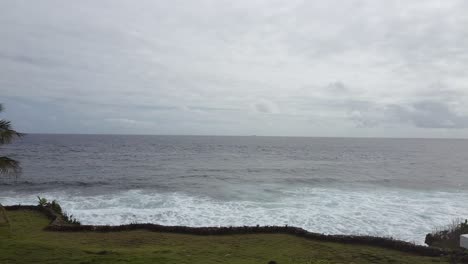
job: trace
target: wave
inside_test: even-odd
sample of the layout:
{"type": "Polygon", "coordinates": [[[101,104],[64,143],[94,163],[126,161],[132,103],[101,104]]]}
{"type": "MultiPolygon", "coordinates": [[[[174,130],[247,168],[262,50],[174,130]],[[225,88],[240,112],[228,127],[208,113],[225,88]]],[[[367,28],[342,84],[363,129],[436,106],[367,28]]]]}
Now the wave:
{"type": "Polygon", "coordinates": [[[13,192],[0,193],[0,202],[5,205],[22,204],[35,204],[37,195],[59,201],[67,212],[72,214],[84,224],[103,225],[117,225],[133,223],[154,223],[164,225],[179,225],[196,227],[207,226],[224,226],[287,225],[300,227],[312,232],[331,234],[366,235],[392,237],[410,242],[423,243],[424,236],[434,228],[444,225],[456,218],[468,216],[467,193],[396,189],[362,189],[298,188],[294,189],[285,189],[279,193],[273,193],[270,200],[221,200],[206,196],[189,195],[185,193],[171,192],[166,193],[147,190],[130,190],[105,194],[89,195],[76,192],[51,191],[26,195],[13,192]]]}
{"type": "Polygon", "coordinates": [[[6,181],[4,182],[0,182],[0,186],[4,186],[27,187],[52,187],[50,188],[57,187],[81,187],[100,186],[111,185],[111,183],[104,181],[96,181],[92,182],[88,181],[45,181],[38,182],[30,181],[6,181]]]}

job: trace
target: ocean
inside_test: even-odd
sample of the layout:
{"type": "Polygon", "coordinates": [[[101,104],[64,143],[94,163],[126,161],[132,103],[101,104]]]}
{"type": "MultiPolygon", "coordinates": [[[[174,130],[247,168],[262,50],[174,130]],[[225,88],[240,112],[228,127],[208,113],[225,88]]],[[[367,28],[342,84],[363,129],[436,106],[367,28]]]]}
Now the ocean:
{"type": "Polygon", "coordinates": [[[24,171],[17,177],[4,177],[0,179],[0,203],[5,205],[20,204],[37,204],[37,196],[57,200],[67,212],[85,224],[113,225],[131,223],[154,223],[166,225],[207,226],[284,225],[301,227],[310,231],[331,234],[354,234],[384,236],[422,244],[426,234],[434,228],[443,226],[458,218],[468,218],[468,140],[456,139],[400,139],[322,138],[231,136],[52,135],[30,134],[10,145],[2,146],[1,152],[20,161],[24,171]]]}

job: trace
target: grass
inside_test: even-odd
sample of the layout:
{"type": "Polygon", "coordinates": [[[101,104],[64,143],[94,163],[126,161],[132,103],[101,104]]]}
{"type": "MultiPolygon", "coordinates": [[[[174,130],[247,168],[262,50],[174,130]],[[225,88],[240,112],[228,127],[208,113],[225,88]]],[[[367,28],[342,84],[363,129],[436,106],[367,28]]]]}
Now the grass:
{"type": "Polygon", "coordinates": [[[268,234],[203,236],[161,233],[140,230],[104,233],[90,232],[58,232],[44,231],[43,228],[49,224],[49,219],[38,211],[22,210],[5,212],[9,219],[9,225],[0,225],[0,263],[8,264],[13,263],[166,263],[205,263],[267,263],[272,260],[280,264],[287,263],[291,264],[366,263],[450,263],[448,259],[442,258],[423,257],[397,251],[377,247],[315,241],[284,234],[268,234]]]}

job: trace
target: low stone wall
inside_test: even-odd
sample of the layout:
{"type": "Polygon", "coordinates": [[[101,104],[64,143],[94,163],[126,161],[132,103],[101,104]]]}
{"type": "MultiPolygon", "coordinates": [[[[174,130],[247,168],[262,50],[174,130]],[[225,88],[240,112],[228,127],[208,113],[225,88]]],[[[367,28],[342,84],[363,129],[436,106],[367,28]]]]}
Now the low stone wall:
{"type": "Polygon", "coordinates": [[[254,226],[232,227],[198,227],[176,226],[166,226],[154,224],[133,224],[114,226],[75,225],[69,224],[65,224],[59,220],[62,216],[57,214],[49,208],[36,206],[5,206],[5,210],[13,210],[26,209],[39,211],[44,213],[51,219],[51,223],[44,229],[50,231],[75,232],[114,232],[136,230],[146,230],[154,232],[175,233],[207,236],[205,235],[226,235],[249,234],[287,234],[318,241],[335,242],[350,244],[377,246],[425,256],[437,257],[438,256],[456,256],[458,261],[462,261],[468,264],[468,253],[464,251],[450,250],[446,250],[438,248],[423,246],[403,241],[387,238],[368,236],[338,235],[328,235],[317,233],[309,232],[301,228],[288,226],[254,226]]]}

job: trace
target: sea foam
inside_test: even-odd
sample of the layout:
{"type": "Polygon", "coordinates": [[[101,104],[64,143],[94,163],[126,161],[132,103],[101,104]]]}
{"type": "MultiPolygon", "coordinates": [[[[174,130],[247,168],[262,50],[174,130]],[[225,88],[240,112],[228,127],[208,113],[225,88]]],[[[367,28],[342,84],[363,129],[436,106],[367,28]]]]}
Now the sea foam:
{"type": "MultiPolygon", "coordinates": [[[[383,188],[371,189],[305,188],[283,189],[281,194],[277,194],[269,200],[221,200],[205,196],[200,196],[174,192],[168,193],[143,190],[131,190],[99,195],[89,195],[77,193],[56,191],[37,194],[48,199],[57,199],[67,213],[71,214],[84,224],[105,225],[115,225],[133,223],[155,223],[164,225],[205,226],[284,225],[301,227],[309,231],[330,234],[354,234],[384,236],[422,244],[426,234],[436,227],[446,225],[454,219],[468,216],[468,194],[463,192],[449,192],[383,188]]],[[[16,204],[34,204],[38,201],[36,195],[26,195],[13,192],[0,194],[0,202],[7,205],[16,204]]]]}

